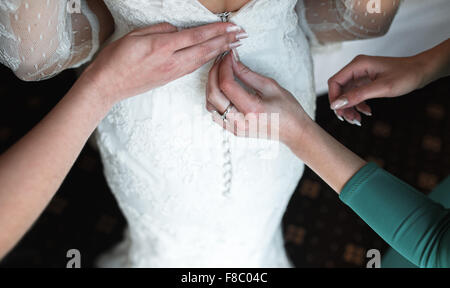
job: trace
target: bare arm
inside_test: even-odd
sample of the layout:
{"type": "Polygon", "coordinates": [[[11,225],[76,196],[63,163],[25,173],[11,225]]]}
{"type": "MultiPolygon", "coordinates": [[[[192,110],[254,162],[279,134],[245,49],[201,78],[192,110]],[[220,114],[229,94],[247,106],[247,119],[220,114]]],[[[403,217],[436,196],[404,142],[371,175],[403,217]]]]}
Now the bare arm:
{"type": "Polygon", "coordinates": [[[290,146],[292,151],[301,159],[334,190],[339,194],[342,189],[349,179],[362,167],[367,163],[362,159],[339,142],[325,131],[313,121],[310,118],[302,122],[300,130],[302,133],[297,134],[292,145],[290,146]]]}
{"type": "Polygon", "coordinates": [[[309,33],[311,38],[323,44],[328,43],[370,38],[382,36],[387,33],[400,4],[401,0],[300,0],[297,9],[303,28],[309,33]]]}
{"type": "Polygon", "coordinates": [[[40,214],[56,192],[84,145],[88,137],[107,111],[108,107],[99,102],[97,95],[93,94],[93,90],[83,87],[79,82],[43,120],[22,139],[0,156],[0,259],[12,247],[40,214]]]}

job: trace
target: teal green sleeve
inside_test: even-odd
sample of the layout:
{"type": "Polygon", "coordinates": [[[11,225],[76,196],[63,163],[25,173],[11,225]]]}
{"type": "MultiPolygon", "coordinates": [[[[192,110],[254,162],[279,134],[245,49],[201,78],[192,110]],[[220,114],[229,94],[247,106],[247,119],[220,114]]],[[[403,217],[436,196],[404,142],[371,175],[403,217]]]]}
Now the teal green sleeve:
{"type": "Polygon", "coordinates": [[[450,267],[450,211],[427,197],[412,187],[390,174],[373,163],[369,163],[361,169],[347,182],[340,195],[340,199],[354,210],[368,225],[405,258],[420,267],[450,267]]]}

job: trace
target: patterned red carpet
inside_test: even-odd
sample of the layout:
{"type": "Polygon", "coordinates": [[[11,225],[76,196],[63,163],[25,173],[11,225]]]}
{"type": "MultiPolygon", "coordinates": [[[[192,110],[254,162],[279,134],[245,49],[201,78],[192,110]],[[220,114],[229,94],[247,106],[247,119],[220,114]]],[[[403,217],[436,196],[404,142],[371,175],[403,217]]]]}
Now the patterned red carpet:
{"type": "MultiPolygon", "coordinates": [[[[426,193],[450,173],[450,82],[447,78],[405,97],[380,101],[372,101],[374,116],[370,118],[365,117],[361,128],[338,121],[329,109],[327,97],[320,97],[318,101],[317,121],[330,133],[354,151],[365,158],[374,161],[392,173],[426,193]]],[[[82,267],[91,267],[95,258],[120,240],[126,223],[112,195],[109,191],[102,174],[102,166],[96,151],[87,145],[56,196],[38,221],[14,250],[0,263],[0,267],[65,267],[67,250],[75,248],[82,252],[82,267]]],[[[339,202],[337,195],[311,171],[307,170],[292,198],[284,219],[286,247],[291,258],[297,267],[365,267],[367,250],[374,248],[384,250],[388,246],[347,207],[339,202]]],[[[42,118],[69,88],[75,76],[71,71],[65,72],[54,79],[38,83],[25,83],[18,80],[6,69],[0,67],[0,77],[3,81],[0,90],[2,101],[0,108],[0,152],[4,151],[42,118]]]]}

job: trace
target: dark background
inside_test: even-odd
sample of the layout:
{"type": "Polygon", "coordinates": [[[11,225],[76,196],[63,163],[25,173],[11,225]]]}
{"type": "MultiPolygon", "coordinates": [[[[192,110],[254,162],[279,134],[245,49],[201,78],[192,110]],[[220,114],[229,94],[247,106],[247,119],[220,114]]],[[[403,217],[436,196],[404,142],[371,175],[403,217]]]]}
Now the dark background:
{"type": "MultiPolygon", "coordinates": [[[[374,161],[387,170],[427,194],[450,173],[450,78],[446,78],[410,95],[399,98],[370,101],[375,115],[369,118],[365,117],[361,128],[340,122],[329,108],[327,97],[318,98],[317,122],[340,141],[367,160],[374,161]]],[[[84,149],[59,191],[43,214],[14,250],[0,263],[0,267],[65,267],[67,250],[75,248],[82,252],[82,267],[91,267],[97,256],[121,240],[126,222],[105,182],[98,153],[88,144],[84,149]]],[[[361,220],[347,207],[339,201],[338,196],[316,174],[307,169],[292,198],[284,218],[284,225],[287,252],[297,267],[365,267],[367,250],[374,248],[384,251],[388,246],[361,220]]],[[[74,71],[67,71],[50,80],[34,83],[21,82],[6,68],[0,66],[0,93],[1,97],[0,116],[0,153],[4,151],[34,126],[60,99],[71,86],[76,76],[74,71]]]]}

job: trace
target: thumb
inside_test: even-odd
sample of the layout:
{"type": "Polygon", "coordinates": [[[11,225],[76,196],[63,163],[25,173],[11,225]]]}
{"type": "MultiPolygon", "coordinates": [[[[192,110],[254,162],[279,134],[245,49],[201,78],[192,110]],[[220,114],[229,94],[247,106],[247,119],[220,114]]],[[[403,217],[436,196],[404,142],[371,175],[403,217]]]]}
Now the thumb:
{"type": "Polygon", "coordinates": [[[382,79],[378,79],[365,85],[353,88],[349,90],[334,100],[330,105],[332,110],[341,109],[355,106],[363,102],[368,99],[378,98],[389,97],[391,88],[382,79]]]}
{"type": "Polygon", "coordinates": [[[264,95],[270,94],[278,85],[275,80],[271,79],[253,71],[242,63],[243,62],[238,61],[237,62],[235,58],[231,58],[234,60],[232,65],[235,76],[240,80],[247,86],[259,92],[264,95]]]}

